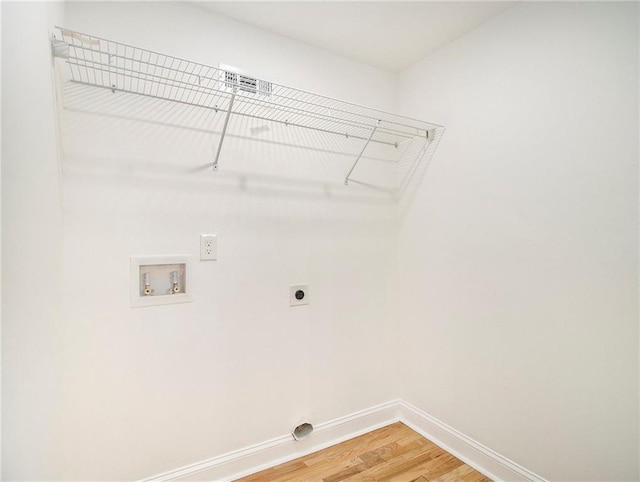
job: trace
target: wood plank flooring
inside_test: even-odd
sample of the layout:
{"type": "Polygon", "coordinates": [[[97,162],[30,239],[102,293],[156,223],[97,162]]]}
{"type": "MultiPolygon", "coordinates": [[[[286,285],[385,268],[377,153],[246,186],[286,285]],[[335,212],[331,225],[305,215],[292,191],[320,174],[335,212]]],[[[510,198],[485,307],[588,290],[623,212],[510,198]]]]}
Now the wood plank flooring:
{"type": "Polygon", "coordinates": [[[476,471],[406,426],[399,422],[306,456],[237,480],[236,482],[396,482],[492,482],[488,478],[476,471]]]}

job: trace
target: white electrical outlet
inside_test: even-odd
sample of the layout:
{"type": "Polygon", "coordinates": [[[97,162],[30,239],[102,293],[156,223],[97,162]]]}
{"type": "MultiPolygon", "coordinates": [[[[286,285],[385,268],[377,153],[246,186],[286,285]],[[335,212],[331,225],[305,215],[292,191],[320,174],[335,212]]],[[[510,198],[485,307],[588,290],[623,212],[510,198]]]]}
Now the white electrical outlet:
{"type": "Polygon", "coordinates": [[[217,260],[217,235],[201,234],[200,237],[200,260],[217,260]]]}

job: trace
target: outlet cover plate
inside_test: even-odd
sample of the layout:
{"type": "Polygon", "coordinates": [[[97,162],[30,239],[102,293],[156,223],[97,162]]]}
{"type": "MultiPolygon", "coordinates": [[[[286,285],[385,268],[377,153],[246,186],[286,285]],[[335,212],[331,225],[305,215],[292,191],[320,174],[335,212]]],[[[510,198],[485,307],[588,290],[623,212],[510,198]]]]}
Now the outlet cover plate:
{"type": "Polygon", "coordinates": [[[217,235],[207,234],[200,234],[200,260],[217,260],[217,235]]]}

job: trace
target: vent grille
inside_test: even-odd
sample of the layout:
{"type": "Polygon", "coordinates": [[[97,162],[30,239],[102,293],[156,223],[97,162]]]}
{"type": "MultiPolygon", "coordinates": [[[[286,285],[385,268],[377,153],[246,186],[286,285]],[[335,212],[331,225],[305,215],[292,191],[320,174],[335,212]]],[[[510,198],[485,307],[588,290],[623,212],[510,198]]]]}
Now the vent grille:
{"type": "Polygon", "coordinates": [[[267,97],[270,97],[272,93],[272,84],[269,82],[250,77],[233,72],[225,71],[225,87],[230,90],[231,90],[235,87],[242,91],[267,97]]]}

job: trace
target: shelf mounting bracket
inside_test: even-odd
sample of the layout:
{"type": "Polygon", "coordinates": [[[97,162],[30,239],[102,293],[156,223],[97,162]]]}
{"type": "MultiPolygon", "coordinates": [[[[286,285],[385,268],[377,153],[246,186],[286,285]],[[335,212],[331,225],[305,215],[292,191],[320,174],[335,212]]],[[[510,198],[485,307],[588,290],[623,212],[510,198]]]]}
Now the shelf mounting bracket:
{"type": "Polygon", "coordinates": [[[376,126],[374,126],[368,138],[365,143],[351,168],[345,177],[344,184],[348,185],[349,180],[350,176],[361,158],[365,151],[368,145],[371,141],[377,129],[382,121],[378,120],[376,126]]]}
{"type": "Polygon", "coordinates": [[[237,91],[237,87],[234,87],[232,95],[229,104],[220,138],[218,147],[217,151],[213,165],[213,170],[216,171],[218,170],[218,162],[220,155],[222,146],[225,136],[229,121],[231,115],[234,102],[237,91]]]}

